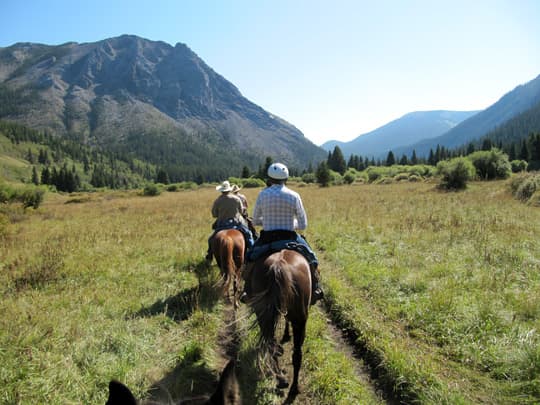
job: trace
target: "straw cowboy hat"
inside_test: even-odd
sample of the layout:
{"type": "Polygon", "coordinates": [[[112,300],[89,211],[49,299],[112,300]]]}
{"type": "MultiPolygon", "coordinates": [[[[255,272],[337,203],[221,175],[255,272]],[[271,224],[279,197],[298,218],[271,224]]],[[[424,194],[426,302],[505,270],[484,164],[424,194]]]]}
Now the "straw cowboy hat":
{"type": "Polygon", "coordinates": [[[235,184],[232,185],[232,190],[230,190],[234,193],[240,191],[242,188],[235,184]]]}
{"type": "Polygon", "coordinates": [[[229,192],[233,189],[230,183],[226,180],[227,181],[223,181],[220,185],[216,186],[216,190],[223,193],[224,192],[229,192]]]}

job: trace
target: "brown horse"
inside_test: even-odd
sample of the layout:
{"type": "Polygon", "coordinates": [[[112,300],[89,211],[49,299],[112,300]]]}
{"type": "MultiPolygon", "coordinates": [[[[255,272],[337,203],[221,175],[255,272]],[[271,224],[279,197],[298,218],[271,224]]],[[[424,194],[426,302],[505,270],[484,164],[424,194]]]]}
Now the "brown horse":
{"type": "Polygon", "coordinates": [[[249,265],[250,271],[246,282],[250,283],[252,298],[248,302],[256,316],[260,331],[260,342],[265,354],[269,354],[270,366],[278,381],[278,388],[286,388],[288,384],[279,367],[278,356],[283,353],[281,346],[277,344],[275,336],[277,326],[283,314],[285,318],[285,332],[281,344],[289,339],[289,322],[293,330],[293,354],[292,358],[294,371],[293,379],[288,396],[288,400],[293,400],[299,392],[298,385],[298,378],[302,360],[302,346],[305,339],[307,318],[311,297],[311,278],[309,265],[305,257],[296,251],[288,250],[282,250],[261,258],[249,265]]]}
{"type": "Polygon", "coordinates": [[[241,269],[244,263],[245,241],[244,236],[241,231],[234,229],[225,229],[217,232],[212,239],[211,244],[212,252],[221,271],[223,287],[225,292],[228,296],[230,290],[231,280],[233,285],[233,303],[235,308],[238,308],[238,281],[241,269]]]}
{"type": "MultiPolygon", "coordinates": [[[[181,400],[178,404],[211,404],[228,405],[241,404],[240,394],[235,372],[235,361],[229,361],[223,371],[215,391],[211,396],[202,396],[181,400]]],[[[116,380],[112,380],[109,384],[109,396],[106,405],[138,405],[136,404],[158,405],[158,403],[153,401],[137,401],[129,388],[116,380]]]]}

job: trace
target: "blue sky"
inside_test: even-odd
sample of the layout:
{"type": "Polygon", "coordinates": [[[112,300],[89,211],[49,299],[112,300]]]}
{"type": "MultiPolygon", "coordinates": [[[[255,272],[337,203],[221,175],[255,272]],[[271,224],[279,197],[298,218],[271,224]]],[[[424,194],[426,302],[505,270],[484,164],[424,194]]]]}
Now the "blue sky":
{"type": "Polygon", "coordinates": [[[237,86],[244,96],[269,111],[293,124],[317,145],[331,139],[349,141],[409,112],[427,110],[473,110],[486,108],[518,85],[533,79],[540,74],[540,1],[536,0],[375,1],[233,0],[222,1],[192,0],[115,1],[37,0],[0,0],[0,48],[19,42],[36,42],[55,45],[70,41],[92,42],[124,34],[131,34],[172,44],[185,43],[216,71],[237,86]]]}

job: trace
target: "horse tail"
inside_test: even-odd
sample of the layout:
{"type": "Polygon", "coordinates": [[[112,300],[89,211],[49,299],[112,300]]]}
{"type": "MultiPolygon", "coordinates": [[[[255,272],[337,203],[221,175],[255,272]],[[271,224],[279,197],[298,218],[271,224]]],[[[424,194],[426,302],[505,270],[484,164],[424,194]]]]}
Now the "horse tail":
{"type": "Polygon", "coordinates": [[[220,254],[220,260],[222,272],[223,282],[223,286],[228,287],[232,277],[235,273],[236,263],[235,265],[233,251],[234,253],[234,242],[232,238],[228,235],[223,238],[223,243],[221,247],[220,254]]]}
{"type": "Polygon", "coordinates": [[[268,348],[274,343],[274,339],[276,329],[281,316],[286,314],[288,305],[294,294],[294,285],[291,276],[290,265],[281,257],[269,266],[267,271],[268,283],[268,288],[264,291],[256,296],[252,306],[257,317],[257,321],[260,328],[260,334],[259,338],[262,346],[268,348]]]}

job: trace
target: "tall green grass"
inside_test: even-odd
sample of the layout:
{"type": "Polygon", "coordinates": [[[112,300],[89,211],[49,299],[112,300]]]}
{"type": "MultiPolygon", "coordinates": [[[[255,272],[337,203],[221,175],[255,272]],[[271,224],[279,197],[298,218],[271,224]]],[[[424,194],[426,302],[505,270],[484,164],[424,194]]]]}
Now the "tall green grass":
{"type": "MultiPolygon", "coordinates": [[[[428,183],[397,183],[384,186],[356,185],[327,188],[306,185],[300,189],[310,222],[305,235],[318,253],[331,316],[352,337],[384,385],[409,402],[432,403],[534,403],[539,396],[540,259],[540,210],[512,198],[506,182],[472,183],[465,192],[445,193],[428,183]]],[[[226,307],[214,288],[218,273],[215,266],[207,268],[201,264],[211,226],[210,208],[216,191],[203,188],[145,197],[131,192],[92,193],[67,196],[48,194],[43,204],[36,210],[3,207],[0,217],[0,359],[0,403],[105,403],[108,380],[115,378],[127,383],[139,398],[176,399],[211,391],[223,366],[221,333],[227,324],[226,307]]],[[[312,307],[305,344],[299,403],[378,403],[380,399],[358,373],[358,362],[343,350],[326,327],[326,313],[312,307]]],[[[251,321],[240,314],[238,322],[241,344],[238,372],[245,403],[270,403],[283,401],[274,393],[272,381],[259,374],[256,364],[256,340],[248,327],[251,321]]],[[[254,202],[259,189],[244,189],[249,200],[254,202]]],[[[281,359],[290,368],[290,355],[281,359]]]]}
{"type": "Polygon", "coordinates": [[[475,183],[465,192],[447,193],[437,191],[429,184],[402,184],[389,187],[365,186],[337,188],[325,196],[314,193],[307,198],[312,220],[312,237],[326,259],[327,269],[323,268],[336,318],[354,330],[402,395],[428,403],[455,402],[533,403],[540,395],[540,364],[538,354],[540,317],[540,210],[513,201],[505,182],[475,183]]]}

